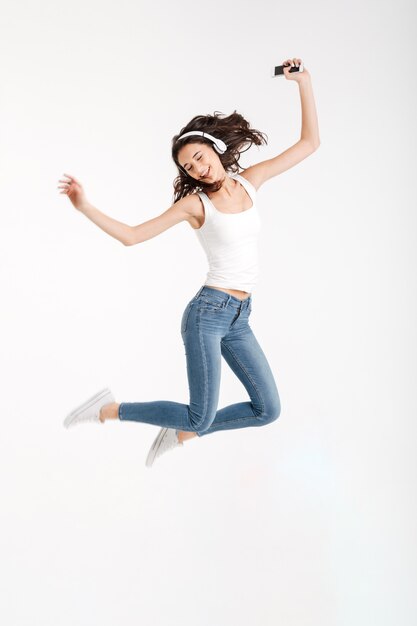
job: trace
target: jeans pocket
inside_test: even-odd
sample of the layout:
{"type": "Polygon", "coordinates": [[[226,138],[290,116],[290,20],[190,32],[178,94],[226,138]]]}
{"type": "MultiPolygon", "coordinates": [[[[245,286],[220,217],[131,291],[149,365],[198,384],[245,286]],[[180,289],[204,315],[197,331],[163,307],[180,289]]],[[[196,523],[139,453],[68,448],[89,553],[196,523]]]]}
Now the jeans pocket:
{"type": "Polygon", "coordinates": [[[218,299],[214,297],[204,295],[199,297],[199,308],[204,310],[217,311],[222,311],[225,307],[225,301],[218,299]]]}
{"type": "Polygon", "coordinates": [[[181,333],[185,333],[187,329],[189,316],[192,308],[193,302],[189,302],[184,311],[182,316],[181,323],[181,333]]]}

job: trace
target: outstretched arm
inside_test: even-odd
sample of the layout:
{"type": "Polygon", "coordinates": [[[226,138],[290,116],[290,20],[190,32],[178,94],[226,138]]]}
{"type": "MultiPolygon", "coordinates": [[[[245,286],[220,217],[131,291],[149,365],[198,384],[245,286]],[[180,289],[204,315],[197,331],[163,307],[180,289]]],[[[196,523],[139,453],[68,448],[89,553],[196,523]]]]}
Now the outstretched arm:
{"type": "Polygon", "coordinates": [[[195,196],[186,196],[175,203],[160,215],[136,226],[131,226],[121,222],[105,214],[95,207],[88,201],[81,183],[75,177],[64,174],[68,180],[59,180],[62,184],[59,188],[68,196],[75,208],[82,213],[105,232],[118,240],[125,245],[128,246],[143,242],[163,232],[169,228],[189,218],[197,201],[195,196]]]}
{"type": "Polygon", "coordinates": [[[318,122],[310,74],[306,68],[299,75],[297,72],[289,73],[290,65],[301,64],[301,59],[288,59],[284,64],[284,73],[287,80],[292,80],[298,83],[301,101],[302,123],[300,140],[292,146],[277,156],[259,163],[246,169],[243,174],[257,189],[267,180],[287,170],[300,162],[315,151],[320,145],[318,122]]]}

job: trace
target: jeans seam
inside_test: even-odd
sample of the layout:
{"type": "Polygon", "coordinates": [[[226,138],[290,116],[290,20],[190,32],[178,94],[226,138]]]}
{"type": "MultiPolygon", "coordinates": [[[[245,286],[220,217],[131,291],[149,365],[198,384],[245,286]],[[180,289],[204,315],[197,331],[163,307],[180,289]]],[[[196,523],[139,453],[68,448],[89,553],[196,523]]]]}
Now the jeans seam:
{"type": "Polygon", "coordinates": [[[213,308],[217,310],[225,310],[226,306],[222,302],[216,301],[210,301],[206,299],[202,298],[199,298],[200,307],[204,308],[207,307],[213,308]]]}
{"type": "Polygon", "coordinates": [[[207,413],[208,395],[208,373],[206,353],[204,343],[204,337],[201,328],[200,320],[201,312],[199,308],[198,313],[198,317],[197,321],[198,329],[199,340],[201,349],[203,365],[204,375],[204,395],[203,410],[203,414],[205,417],[207,413]]]}
{"type": "Polygon", "coordinates": [[[221,340],[221,345],[229,352],[235,361],[240,367],[242,372],[246,375],[248,379],[251,383],[256,392],[262,408],[262,415],[264,412],[265,406],[261,395],[255,382],[250,375],[231,348],[225,343],[221,340]]]}
{"type": "MultiPolygon", "coordinates": [[[[254,418],[253,414],[248,416],[236,418],[232,420],[226,420],[222,422],[216,420],[216,427],[219,426],[232,423],[234,424],[240,422],[244,422],[248,420],[256,419],[259,417],[255,416],[254,418]]],[[[208,429],[203,431],[199,431],[199,436],[200,436],[207,434],[211,434],[206,431],[210,431],[211,425],[207,428],[208,429]]]]}
{"type": "Polygon", "coordinates": [[[191,311],[192,305],[192,303],[188,303],[187,307],[186,316],[185,314],[184,324],[182,330],[182,331],[184,334],[187,330],[188,326],[188,322],[191,311]]]}
{"type": "Polygon", "coordinates": [[[201,310],[207,311],[215,313],[220,312],[223,310],[218,308],[217,307],[205,305],[200,305],[199,308],[201,310]]]}

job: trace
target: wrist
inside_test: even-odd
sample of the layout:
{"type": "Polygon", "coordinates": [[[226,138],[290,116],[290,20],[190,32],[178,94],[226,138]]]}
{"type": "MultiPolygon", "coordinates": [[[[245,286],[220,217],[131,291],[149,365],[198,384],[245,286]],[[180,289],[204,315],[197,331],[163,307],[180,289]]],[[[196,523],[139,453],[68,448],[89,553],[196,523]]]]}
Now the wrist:
{"type": "Polygon", "coordinates": [[[300,89],[304,86],[311,86],[311,78],[310,76],[306,74],[307,75],[301,75],[299,81],[297,81],[300,89]]]}
{"type": "Polygon", "coordinates": [[[82,202],[81,202],[79,206],[77,207],[80,212],[84,214],[87,214],[93,208],[91,204],[86,200],[82,202]]]}

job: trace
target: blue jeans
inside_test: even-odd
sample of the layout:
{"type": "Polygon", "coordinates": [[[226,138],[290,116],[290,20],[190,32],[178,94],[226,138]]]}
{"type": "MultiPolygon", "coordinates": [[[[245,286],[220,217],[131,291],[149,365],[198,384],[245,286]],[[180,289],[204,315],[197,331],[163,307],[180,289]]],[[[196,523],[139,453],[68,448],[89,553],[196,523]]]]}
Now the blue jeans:
{"type": "Polygon", "coordinates": [[[220,290],[203,285],[186,306],[181,319],[181,332],[185,349],[190,399],[188,404],[162,400],[146,402],[120,403],[118,414],[120,420],[130,420],[185,431],[194,431],[199,436],[222,430],[265,425],[277,419],[281,409],[277,387],[267,359],[249,325],[252,302],[252,295],[242,300],[220,290]],[[247,390],[250,401],[236,403],[218,409],[222,356],[247,390]]]}

